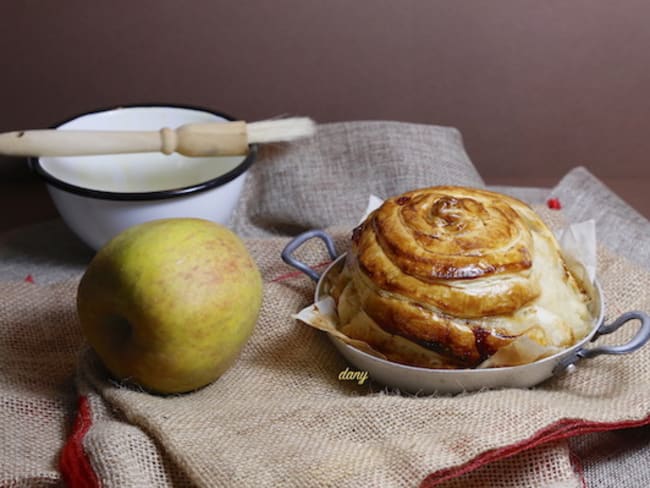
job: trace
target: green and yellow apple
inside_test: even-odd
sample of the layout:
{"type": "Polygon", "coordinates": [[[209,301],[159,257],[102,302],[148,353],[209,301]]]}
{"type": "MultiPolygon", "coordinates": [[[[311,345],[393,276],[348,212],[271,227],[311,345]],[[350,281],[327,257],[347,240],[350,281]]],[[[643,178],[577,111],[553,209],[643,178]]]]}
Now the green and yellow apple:
{"type": "Polygon", "coordinates": [[[106,367],[116,378],[139,385],[148,390],[161,393],[178,393],[191,391],[213,382],[234,362],[253,330],[258,316],[262,298],[262,282],[258,268],[241,240],[231,230],[210,221],[190,218],[176,218],[152,221],[134,226],[122,232],[103,247],[91,261],[79,284],[77,296],[77,310],[84,335],[106,367]]]}

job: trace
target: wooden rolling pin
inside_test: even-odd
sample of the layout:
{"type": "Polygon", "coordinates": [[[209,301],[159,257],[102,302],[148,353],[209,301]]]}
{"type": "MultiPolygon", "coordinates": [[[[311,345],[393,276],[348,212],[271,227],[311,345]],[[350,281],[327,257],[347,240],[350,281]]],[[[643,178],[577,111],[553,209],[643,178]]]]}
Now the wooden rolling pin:
{"type": "Polygon", "coordinates": [[[170,154],[174,152],[187,156],[197,157],[204,156],[228,156],[243,155],[247,153],[249,144],[292,141],[299,138],[311,136],[315,131],[315,123],[309,118],[296,117],[247,123],[243,121],[186,124],[175,129],[163,128],[158,131],[88,131],[66,130],[35,130],[17,131],[0,134],[0,154],[14,156],[71,156],[155,152],[170,154]]]}

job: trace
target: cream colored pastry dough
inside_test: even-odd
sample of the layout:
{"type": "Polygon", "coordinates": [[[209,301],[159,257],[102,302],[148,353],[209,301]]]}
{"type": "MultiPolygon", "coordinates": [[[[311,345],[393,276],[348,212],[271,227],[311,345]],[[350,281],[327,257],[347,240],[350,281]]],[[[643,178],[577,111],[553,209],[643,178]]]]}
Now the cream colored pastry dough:
{"type": "Polygon", "coordinates": [[[548,354],[570,346],[587,334],[592,326],[588,293],[567,266],[553,235],[535,212],[523,202],[507,196],[482,190],[447,186],[416,190],[387,200],[353,232],[352,245],[342,272],[334,278],[330,292],[336,301],[341,332],[352,338],[362,340],[391,360],[408,364],[437,368],[475,367],[492,357],[499,357],[498,366],[521,363],[519,351],[511,345],[515,342],[539,346],[539,354],[548,354]]]}

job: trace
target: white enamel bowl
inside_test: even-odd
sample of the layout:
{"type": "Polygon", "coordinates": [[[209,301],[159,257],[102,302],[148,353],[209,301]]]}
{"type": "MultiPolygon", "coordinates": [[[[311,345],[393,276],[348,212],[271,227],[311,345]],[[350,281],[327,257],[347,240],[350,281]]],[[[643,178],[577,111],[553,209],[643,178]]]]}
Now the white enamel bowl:
{"type": "MultiPolygon", "coordinates": [[[[529,364],[509,367],[478,369],[430,369],[391,362],[364,352],[330,335],[333,344],[348,362],[359,370],[368,372],[370,379],[378,383],[410,393],[421,394],[444,393],[457,393],[484,389],[507,388],[526,388],[534,386],[553,376],[572,368],[580,359],[589,358],[604,354],[612,354],[616,355],[630,353],[640,348],[650,340],[650,318],[645,312],[635,311],[624,313],[610,324],[605,324],[602,291],[596,282],[596,305],[595,316],[590,334],[573,346],[554,355],[529,364]],[[615,331],[624,324],[637,319],[641,324],[638,331],[633,338],[623,345],[588,347],[589,343],[601,336],[615,331]]],[[[344,266],[344,255],[337,257],[333,242],[328,234],[320,230],[314,230],[303,233],[292,240],[282,252],[282,258],[285,262],[306,274],[313,280],[317,282],[314,299],[316,303],[326,295],[327,279],[328,274],[344,266]],[[324,241],[333,261],[321,275],[294,257],[293,253],[306,242],[313,238],[318,238],[324,241]]]]}
{"type": "MultiPolygon", "coordinates": [[[[177,217],[190,217],[201,218],[227,225],[240,196],[247,170],[255,159],[256,147],[251,145],[249,155],[233,157],[207,157],[191,158],[176,154],[148,153],[116,155],[30,158],[29,162],[32,169],[45,180],[49,194],[62,218],[77,236],[96,251],[113,237],[130,226],[155,219],[177,217]]],[[[233,119],[221,114],[196,108],[177,106],[131,106],[84,114],[57,126],[57,130],[158,130],[164,127],[175,128],[187,123],[224,122],[233,119]]]]}

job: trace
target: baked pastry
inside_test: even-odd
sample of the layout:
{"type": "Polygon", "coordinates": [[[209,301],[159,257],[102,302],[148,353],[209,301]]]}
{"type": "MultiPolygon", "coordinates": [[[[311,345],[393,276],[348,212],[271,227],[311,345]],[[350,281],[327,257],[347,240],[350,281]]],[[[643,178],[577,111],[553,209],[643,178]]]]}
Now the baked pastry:
{"type": "Polygon", "coordinates": [[[491,358],[499,358],[493,365],[514,365],[533,360],[574,344],[588,333],[592,325],[588,287],[578,280],[563,257],[556,239],[538,215],[525,203],[504,195],[479,189],[445,186],[415,190],[387,200],[353,231],[351,248],[342,271],[331,282],[330,295],[336,300],[340,330],[350,338],[362,340],[391,361],[433,368],[458,368],[477,367],[491,358]]]}

